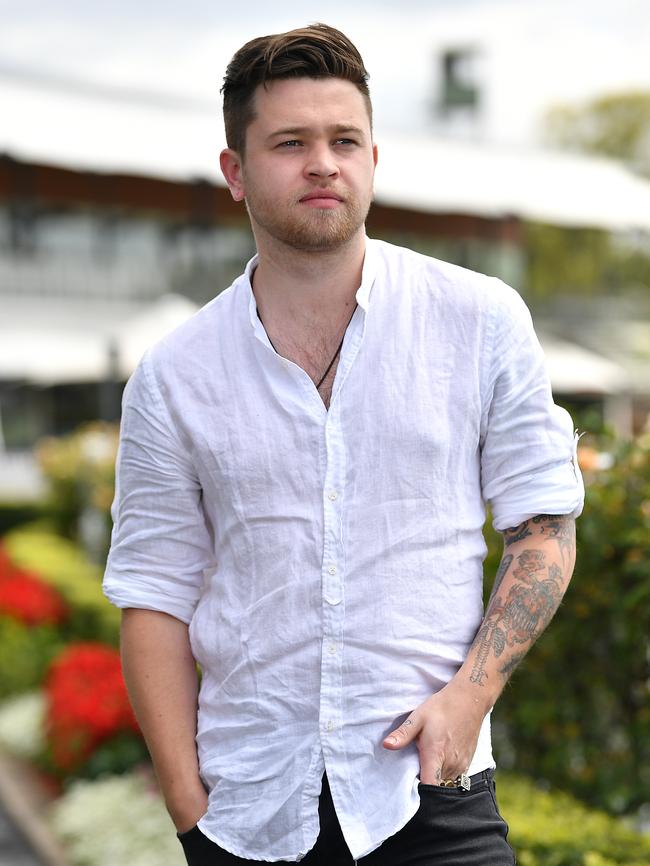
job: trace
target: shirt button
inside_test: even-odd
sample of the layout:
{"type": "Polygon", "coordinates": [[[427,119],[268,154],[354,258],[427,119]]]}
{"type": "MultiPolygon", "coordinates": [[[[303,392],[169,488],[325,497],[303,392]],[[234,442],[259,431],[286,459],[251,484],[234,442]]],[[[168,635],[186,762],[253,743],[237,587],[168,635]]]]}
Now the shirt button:
{"type": "Polygon", "coordinates": [[[334,643],[330,643],[328,647],[328,650],[330,654],[335,654],[337,651],[337,645],[334,643]]]}
{"type": "Polygon", "coordinates": [[[330,719],[327,723],[326,728],[329,732],[333,731],[335,726],[333,721],[331,720],[330,719]]]}
{"type": "Polygon", "coordinates": [[[337,572],[337,568],[335,565],[331,565],[328,569],[328,573],[331,575],[335,575],[337,572]]]}
{"type": "Polygon", "coordinates": [[[329,500],[334,501],[338,498],[338,494],[336,490],[332,490],[328,495],[329,500]]]}

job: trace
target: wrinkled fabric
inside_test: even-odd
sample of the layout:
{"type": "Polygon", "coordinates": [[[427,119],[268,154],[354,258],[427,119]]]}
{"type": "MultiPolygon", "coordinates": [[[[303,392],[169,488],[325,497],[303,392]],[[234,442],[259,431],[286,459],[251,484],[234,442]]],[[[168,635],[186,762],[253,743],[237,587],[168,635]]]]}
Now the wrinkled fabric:
{"type": "MultiPolygon", "coordinates": [[[[118,606],[161,610],[189,624],[192,649],[202,669],[197,741],[201,775],[210,792],[208,810],[198,824],[202,833],[228,851],[246,859],[298,861],[313,847],[318,834],[318,797],[325,768],[342,832],[355,860],[367,855],[414,817],[419,804],[416,744],[396,752],[382,748],[382,739],[420,703],[447,683],[462,663],[482,619],[485,502],[491,502],[496,529],[505,529],[539,513],[579,515],[584,500],[570,417],[553,403],[542,353],[527,310],[517,293],[500,281],[375,240],[368,240],[357,308],[345,336],[328,411],[306,372],[274,351],[258,317],[250,280],[256,258],[232,285],[146,354],[124,391],[112,544],[104,581],[105,594],[118,606]]],[[[483,724],[470,775],[493,766],[488,716],[483,724]]]]}

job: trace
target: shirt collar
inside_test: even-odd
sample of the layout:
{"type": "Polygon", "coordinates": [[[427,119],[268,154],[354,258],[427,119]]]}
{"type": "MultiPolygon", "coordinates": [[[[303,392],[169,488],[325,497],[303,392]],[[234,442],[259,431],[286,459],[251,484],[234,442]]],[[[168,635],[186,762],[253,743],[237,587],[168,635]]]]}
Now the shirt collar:
{"type": "MultiPolygon", "coordinates": [[[[365,314],[368,310],[371,293],[375,281],[377,268],[377,252],[374,240],[366,237],[365,251],[361,283],[356,293],[356,301],[365,314]]],[[[244,285],[248,298],[248,304],[250,321],[256,335],[264,342],[268,342],[268,338],[258,316],[256,302],[252,287],[252,276],[260,257],[256,254],[247,263],[243,276],[244,285]]]]}

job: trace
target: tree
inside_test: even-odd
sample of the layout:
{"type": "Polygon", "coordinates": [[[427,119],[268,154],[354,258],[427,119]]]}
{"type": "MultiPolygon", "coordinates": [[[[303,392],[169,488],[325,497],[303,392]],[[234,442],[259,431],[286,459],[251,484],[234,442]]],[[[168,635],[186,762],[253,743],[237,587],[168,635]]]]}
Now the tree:
{"type": "MultiPolygon", "coordinates": [[[[646,245],[640,247],[635,237],[616,237],[604,230],[589,228],[568,228],[528,222],[523,228],[528,259],[526,289],[529,302],[534,304],[559,293],[585,296],[650,288],[650,256],[646,245]]],[[[582,153],[598,154],[623,161],[631,170],[650,178],[650,90],[603,95],[579,105],[558,105],[547,112],[544,123],[543,137],[546,142],[557,147],[582,153]]]]}
{"type": "Polygon", "coordinates": [[[549,144],[581,152],[600,154],[624,161],[631,169],[650,178],[650,91],[631,91],[603,95],[581,105],[560,105],[553,108],[547,113],[545,120],[545,137],[549,144]]]}

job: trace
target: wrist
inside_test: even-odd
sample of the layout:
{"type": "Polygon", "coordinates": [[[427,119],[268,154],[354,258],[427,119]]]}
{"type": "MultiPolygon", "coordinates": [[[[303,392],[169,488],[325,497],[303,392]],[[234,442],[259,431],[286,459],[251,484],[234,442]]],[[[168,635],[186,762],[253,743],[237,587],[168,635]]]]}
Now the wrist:
{"type": "Polygon", "coordinates": [[[494,706],[498,695],[493,695],[491,690],[485,686],[480,686],[472,682],[469,676],[461,667],[457,673],[447,684],[444,689],[454,701],[464,704],[467,712],[482,721],[494,706]]]}
{"type": "Polygon", "coordinates": [[[199,790],[188,791],[183,797],[180,791],[173,796],[166,799],[166,808],[178,832],[182,833],[194,827],[202,816],[206,813],[208,805],[208,795],[201,785],[199,790]]]}

